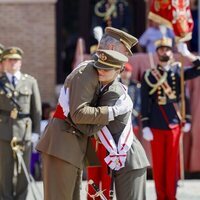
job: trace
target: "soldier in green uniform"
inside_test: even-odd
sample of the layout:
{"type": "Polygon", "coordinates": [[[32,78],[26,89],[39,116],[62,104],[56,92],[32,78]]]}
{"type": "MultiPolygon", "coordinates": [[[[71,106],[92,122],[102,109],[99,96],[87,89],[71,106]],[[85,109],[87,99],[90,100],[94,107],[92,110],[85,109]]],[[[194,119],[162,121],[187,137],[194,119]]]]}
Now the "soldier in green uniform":
{"type": "Polygon", "coordinates": [[[1,43],[0,46],[0,76],[1,76],[3,72],[3,68],[1,62],[1,56],[3,52],[4,48],[4,47],[1,43]]]}
{"type": "MultiPolygon", "coordinates": [[[[98,133],[98,135],[102,143],[107,150],[107,154],[104,160],[107,165],[112,169],[112,177],[115,184],[116,196],[118,200],[131,200],[135,199],[140,200],[146,200],[146,170],[149,163],[144,150],[142,146],[135,136],[132,131],[131,111],[119,116],[118,116],[112,121],[111,121],[105,127],[101,126],[88,126],[84,127],[83,125],[77,126],[81,131],[89,133],[102,128],[98,133]]],[[[101,91],[96,106],[104,106],[106,105],[111,106],[115,105],[116,101],[123,95],[128,95],[127,88],[117,80],[118,76],[123,69],[123,64],[129,60],[123,55],[115,51],[109,50],[99,50],[97,53],[99,56],[98,60],[94,64],[94,66],[97,70],[98,74],[98,78],[101,84],[101,91]]]]}
{"type": "Polygon", "coordinates": [[[23,157],[27,170],[29,166],[31,154],[31,138],[35,135],[40,132],[41,106],[41,101],[38,86],[36,79],[31,76],[21,72],[22,59],[23,51],[19,48],[15,47],[11,47],[4,50],[2,56],[2,64],[4,71],[0,79],[0,149],[0,199],[3,200],[8,199],[25,200],[27,195],[28,183],[24,173],[23,168],[19,172],[19,166],[13,154],[13,150],[11,146],[11,142],[15,136],[17,144],[22,147],[23,157]]]}

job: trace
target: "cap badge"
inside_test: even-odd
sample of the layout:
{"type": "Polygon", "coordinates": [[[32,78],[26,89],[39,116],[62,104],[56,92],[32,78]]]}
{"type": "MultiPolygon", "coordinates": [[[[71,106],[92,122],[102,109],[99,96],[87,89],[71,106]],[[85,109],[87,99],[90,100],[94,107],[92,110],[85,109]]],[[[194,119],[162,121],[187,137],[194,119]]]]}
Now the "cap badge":
{"type": "Polygon", "coordinates": [[[106,61],[107,60],[107,56],[103,53],[102,52],[99,56],[99,57],[102,61],[106,61]]]}
{"type": "Polygon", "coordinates": [[[17,52],[17,50],[15,49],[11,49],[10,52],[12,54],[16,54],[17,52]]]}

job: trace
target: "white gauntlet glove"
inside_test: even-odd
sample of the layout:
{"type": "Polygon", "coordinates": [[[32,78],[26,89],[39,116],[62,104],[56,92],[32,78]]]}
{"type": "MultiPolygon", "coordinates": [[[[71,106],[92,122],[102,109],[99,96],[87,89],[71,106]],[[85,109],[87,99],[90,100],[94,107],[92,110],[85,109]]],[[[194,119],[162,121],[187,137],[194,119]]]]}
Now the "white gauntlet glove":
{"type": "Polygon", "coordinates": [[[152,141],[153,139],[153,134],[150,128],[148,127],[146,127],[142,129],[143,134],[143,138],[148,141],[152,141]]]}
{"type": "Polygon", "coordinates": [[[58,101],[63,110],[65,116],[67,117],[69,112],[69,88],[65,88],[64,85],[61,89],[60,94],[58,101]]]}
{"type": "Polygon", "coordinates": [[[191,52],[189,51],[186,43],[181,42],[177,44],[177,51],[184,56],[190,56],[191,52]]]}
{"type": "Polygon", "coordinates": [[[122,115],[130,111],[132,111],[133,107],[133,103],[129,95],[127,94],[123,94],[116,102],[114,106],[112,106],[112,110],[113,110],[114,117],[116,117],[120,115],[122,115]]]}
{"type": "Polygon", "coordinates": [[[183,131],[184,133],[188,133],[191,129],[191,123],[185,123],[183,127],[183,131]]]}
{"type": "Polygon", "coordinates": [[[32,133],[31,137],[31,141],[33,145],[33,152],[36,152],[35,148],[39,140],[39,134],[35,133],[32,133]]]}

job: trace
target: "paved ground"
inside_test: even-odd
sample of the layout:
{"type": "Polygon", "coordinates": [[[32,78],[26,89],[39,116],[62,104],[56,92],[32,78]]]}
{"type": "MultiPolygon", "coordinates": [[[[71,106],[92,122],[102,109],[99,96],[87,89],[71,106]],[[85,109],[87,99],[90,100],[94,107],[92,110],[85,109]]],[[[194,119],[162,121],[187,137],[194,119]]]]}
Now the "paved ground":
{"type": "MultiPolygon", "coordinates": [[[[180,200],[200,200],[200,180],[185,180],[185,181],[178,184],[180,185],[178,188],[177,195],[177,199],[180,200]]],[[[34,186],[36,197],[34,198],[32,193],[30,189],[29,194],[26,200],[41,200],[43,199],[42,196],[43,195],[42,188],[42,182],[37,182],[37,187],[39,190],[39,193],[34,186]],[[41,198],[39,194],[40,192],[42,195],[41,194],[41,198]]],[[[147,200],[154,200],[156,199],[154,186],[154,182],[150,180],[148,180],[147,183],[147,200]]],[[[85,191],[86,185],[86,181],[83,181],[83,186],[81,192],[81,200],[86,200],[86,189],[85,191]]]]}

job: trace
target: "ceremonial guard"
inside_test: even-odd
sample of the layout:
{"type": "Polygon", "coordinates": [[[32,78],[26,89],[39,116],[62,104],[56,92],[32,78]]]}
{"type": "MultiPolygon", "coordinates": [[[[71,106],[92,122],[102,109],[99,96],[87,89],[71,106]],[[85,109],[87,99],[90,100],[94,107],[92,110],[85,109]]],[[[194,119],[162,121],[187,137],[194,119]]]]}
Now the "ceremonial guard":
{"type": "Polygon", "coordinates": [[[28,182],[24,172],[25,167],[29,173],[31,153],[31,140],[33,136],[37,137],[40,132],[41,104],[40,95],[36,79],[29,75],[21,73],[21,69],[23,52],[20,48],[14,47],[4,49],[2,56],[1,55],[4,72],[0,78],[0,199],[4,200],[8,199],[25,200],[28,192],[28,182]],[[18,149],[21,157],[26,165],[22,167],[22,160],[19,160],[16,154],[16,146],[18,149]]]}
{"type": "MultiPolygon", "coordinates": [[[[143,75],[141,92],[142,106],[141,110],[143,129],[143,136],[146,140],[151,141],[153,166],[153,175],[155,182],[156,191],[158,200],[163,200],[165,199],[172,200],[176,199],[176,192],[179,169],[178,171],[179,142],[181,131],[180,132],[182,119],[179,110],[181,87],[181,82],[180,63],[173,62],[172,41],[170,38],[162,38],[156,42],[156,50],[159,60],[158,65],[154,68],[148,69],[143,75]]],[[[178,52],[189,59],[193,62],[193,67],[184,68],[184,73],[185,81],[196,77],[200,75],[200,60],[188,51],[187,45],[183,43],[179,43],[177,46],[178,52]]]]}

